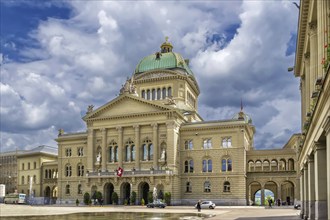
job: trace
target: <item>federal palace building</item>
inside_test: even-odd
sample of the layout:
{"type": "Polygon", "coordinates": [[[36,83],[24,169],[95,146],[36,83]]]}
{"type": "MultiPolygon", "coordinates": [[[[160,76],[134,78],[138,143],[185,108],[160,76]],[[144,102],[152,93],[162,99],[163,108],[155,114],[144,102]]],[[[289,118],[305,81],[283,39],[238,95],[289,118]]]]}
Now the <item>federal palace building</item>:
{"type": "MultiPolygon", "coordinates": [[[[225,120],[204,121],[198,111],[199,85],[189,65],[189,61],[176,52],[167,37],[156,52],[141,59],[114,99],[97,108],[92,105],[88,106],[86,114],[82,119],[86,124],[86,132],[68,133],[60,129],[56,140],[58,144],[55,155],[52,147],[40,146],[30,151],[16,152],[1,154],[0,159],[3,165],[12,160],[17,166],[17,173],[14,177],[17,191],[32,194],[30,181],[34,181],[33,190],[34,197],[39,197],[50,203],[73,203],[78,199],[83,202],[83,195],[87,192],[92,195],[98,191],[102,193],[105,204],[113,204],[112,197],[115,191],[119,198],[118,204],[123,204],[135,192],[137,196],[135,204],[141,204],[142,198],[148,202],[148,193],[156,191],[158,199],[163,199],[164,193],[171,194],[170,201],[171,205],[193,205],[198,200],[211,200],[219,206],[230,205],[250,205],[257,204],[257,197],[263,205],[267,194],[271,190],[275,201],[280,201],[282,205],[302,204],[302,219],[328,219],[330,186],[330,104],[329,65],[330,61],[329,28],[329,1],[303,0],[300,4],[296,57],[294,71],[294,75],[300,78],[301,108],[293,109],[291,113],[302,111],[302,133],[293,134],[286,144],[279,149],[265,150],[254,149],[254,137],[256,130],[252,118],[241,108],[237,107],[237,113],[225,120]]],[[[7,181],[2,175],[0,181],[7,181]]]]}

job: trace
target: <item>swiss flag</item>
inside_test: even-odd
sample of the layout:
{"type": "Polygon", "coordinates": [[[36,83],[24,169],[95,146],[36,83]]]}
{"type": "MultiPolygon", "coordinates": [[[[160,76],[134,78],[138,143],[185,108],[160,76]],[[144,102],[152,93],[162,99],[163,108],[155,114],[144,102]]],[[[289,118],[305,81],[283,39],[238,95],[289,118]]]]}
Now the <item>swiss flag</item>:
{"type": "Polygon", "coordinates": [[[120,166],[117,170],[117,176],[121,177],[124,171],[120,166]]]}

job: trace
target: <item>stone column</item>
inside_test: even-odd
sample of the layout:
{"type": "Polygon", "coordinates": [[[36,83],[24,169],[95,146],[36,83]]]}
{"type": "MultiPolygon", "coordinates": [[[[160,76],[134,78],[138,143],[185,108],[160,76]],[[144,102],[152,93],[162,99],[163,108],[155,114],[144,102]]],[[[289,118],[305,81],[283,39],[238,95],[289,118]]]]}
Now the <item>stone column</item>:
{"type": "Polygon", "coordinates": [[[265,204],[265,197],[264,190],[264,186],[262,186],[261,189],[261,196],[260,200],[261,202],[261,206],[264,206],[265,204]]]}
{"type": "Polygon", "coordinates": [[[135,125],[134,127],[135,131],[135,147],[136,151],[135,156],[135,168],[139,170],[140,168],[140,157],[141,152],[140,149],[141,151],[140,136],[140,129],[139,125],[135,125]]]}
{"type": "Polygon", "coordinates": [[[305,176],[304,170],[301,170],[300,181],[300,194],[301,206],[301,210],[300,217],[303,218],[305,210],[305,202],[304,187],[304,174],[305,176]]]}
{"type": "Polygon", "coordinates": [[[318,61],[318,53],[317,34],[317,29],[318,29],[316,21],[313,21],[309,23],[309,27],[310,47],[310,57],[311,55],[310,62],[310,76],[311,76],[309,81],[310,85],[311,92],[310,95],[314,90],[315,86],[315,80],[317,79],[318,73],[318,68],[319,64],[318,61]]]}
{"type": "Polygon", "coordinates": [[[308,182],[308,168],[307,164],[304,164],[304,202],[305,200],[304,205],[304,219],[308,219],[309,211],[309,196],[308,187],[309,189],[308,182]]]}
{"type": "Polygon", "coordinates": [[[106,128],[102,128],[101,130],[102,136],[102,155],[101,159],[102,167],[102,172],[105,172],[106,170],[107,157],[106,153],[107,143],[107,130],[106,128]]]}
{"type": "Polygon", "coordinates": [[[118,166],[122,168],[123,168],[123,152],[124,148],[123,143],[123,128],[121,127],[117,127],[118,135],[118,166]]]}
{"type": "Polygon", "coordinates": [[[327,186],[326,188],[327,182],[327,173],[326,169],[324,169],[326,166],[326,146],[318,143],[316,143],[315,146],[314,157],[315,179],[315,219],[326,219],[327,215],[327,186]]]}
{"type": "MultiPolygon", "coordinates": [[[[281,197],[282,193],[281,185],[280,183],[277,187],[277,199],[276,198],[274,198],[275,202],[274,200],[274,205],[277,205],[277,200],[278,199],[282,200],[280,199],[282,199],[282,195],[281,197]]],[[[275,195],[273,196],[275,197],[275,195]]]]}
{"type": "Polygon", "coordinates": [[[322,126],[324,129],[326,137],[326,159],[327,163],[326,167],[327,183],[327,215],[329,220],[330,218],[330,116],[328,116],[323,126],[322,126]]]}
{"type": "Polygon", "coordinates": [[[158,150],[158,127],[157,123],[151,125],[153,129],[153,141],[152,139],[154,151],[153,160],[153,165],[154,169],[157,169],[158,171],[158,157],[159,159],[158,150]]]}
{"type": "Polygon", "coordinates": [[[314,219],[315,217],[315,175],[314,170],[315,172],[314,165],[314,156],[313,154],[309,156],[308,161],[308,184],[309,190],[308,188],[309,197],[308,195],[309,201],[309,212],[308,219],[314,219]]]}
{"type": "Polygon", "coordinates": [[[92,128],[88,128],[87,145],[87,153],[86,151],[87,159],[87,171],[92,172],[93,172],[94,162],[94,144],[94,130],[92,128]]]}

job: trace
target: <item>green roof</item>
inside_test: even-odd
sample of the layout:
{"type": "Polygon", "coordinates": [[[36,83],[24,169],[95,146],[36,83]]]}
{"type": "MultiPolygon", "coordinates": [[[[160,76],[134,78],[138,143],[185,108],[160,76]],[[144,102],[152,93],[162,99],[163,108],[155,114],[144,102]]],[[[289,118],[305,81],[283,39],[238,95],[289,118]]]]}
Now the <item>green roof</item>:
{"type": "Polygon", "coordinates": [[[192,71],[191,71],[186,62],[182,57],[180,54],[172,52],[168,52],[164,53],[158,53],[159,57],[160,58],[157,58],[156,53],[143,58],[137,66],[135,70],[135,74],[142,73],[148,71],[159,69],[169,69],[180,68],[186,70],[187,74],[193,75],[192,71]]]}

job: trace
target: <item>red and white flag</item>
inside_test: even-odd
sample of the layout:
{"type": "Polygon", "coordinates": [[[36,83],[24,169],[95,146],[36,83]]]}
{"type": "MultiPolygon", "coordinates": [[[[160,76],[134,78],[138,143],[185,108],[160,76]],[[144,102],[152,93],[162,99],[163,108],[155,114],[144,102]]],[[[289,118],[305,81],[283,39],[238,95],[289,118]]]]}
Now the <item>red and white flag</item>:
{"type": "Polygon", "coordinates": [[[121,177],[124,171],[120,166],[117,170],[117,176],[121,177]]]}

